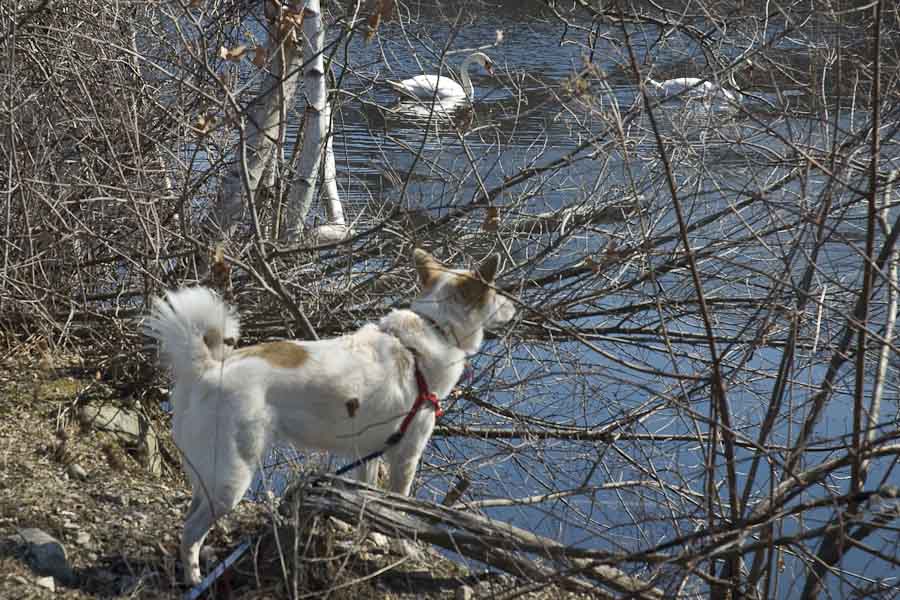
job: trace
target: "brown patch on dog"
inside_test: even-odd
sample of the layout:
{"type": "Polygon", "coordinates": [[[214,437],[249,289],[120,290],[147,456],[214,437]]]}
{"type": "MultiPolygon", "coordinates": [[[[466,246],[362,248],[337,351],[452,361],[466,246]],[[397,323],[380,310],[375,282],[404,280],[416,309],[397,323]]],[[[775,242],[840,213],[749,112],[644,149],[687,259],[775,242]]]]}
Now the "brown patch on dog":
{"type": "Polygon", "coordinates": [[[457,289],[464,302],[468,305],[476,305],[484,303],[486,295],[490,288],[483,282],[472,275],[457,275],[449,284],[457,289]]]}
{"type": "Polygon", "coordinates": [[[493,291],[492,284],[495,278],[500,259],[499,254],[492,254],[480,264],[475,271],[470,271],[463,275],[457,275],[451,283],[460,293],[465,302],[470,305],[483,304],[490,300],[490,295],[493,291]]]}
{"type": "Polygon", "coordinates": [[[289,341],[277,341],[264,343],[242,349],[237,353],[241,357],[255,357],[263,359],[271,365],[275,367],[290,369],[299,367],[308,359],[309,355],[308,351],[300,345],[289,341]]]}
{"type": "Polygon", "coordinates": [[[349,418],[354,418],[360,406],[360,402],[358,398],[352,398],[345,403],[349,418]]]}
{"type": "Polygon", "coordinates": [[[203,337],[204,344],[209,348],[216,348],[222,344],[222,339],[221,332],[216,329],[210,329],[206,331],[203,337]]]}

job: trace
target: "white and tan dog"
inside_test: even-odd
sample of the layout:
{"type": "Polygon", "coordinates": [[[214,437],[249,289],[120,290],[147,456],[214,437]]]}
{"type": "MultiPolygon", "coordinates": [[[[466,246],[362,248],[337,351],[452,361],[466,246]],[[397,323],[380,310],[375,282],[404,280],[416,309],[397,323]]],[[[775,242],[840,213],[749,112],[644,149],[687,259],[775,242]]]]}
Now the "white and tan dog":
{"type": "MultiPolygon", "coordinates": [[[[232,350],[239,333],[237,314],[207,288],[182,288],[155,300],[144,331],[159,341],[161,358],[173,369],[175,384],[170,398],[174,407],[173,434],[192,484],[193,498],[185,521],[181,552],[187,584],[200,583],[199,551],[211,525],[241,501],[268,446],[274,442],[287,442],[299,447],[325,450],[353,459],[380,450],[410,412],[420,392],[416,370],[437,399],[445,398],[461,377],[467,355],[477,352],[483,340],[483,328],[508,322],[515,313],[512,303],[494,291],[493,284],[500,256],[487,258],[476,271],[448,270],[425,251],[415,250],[414,260],[423,291],[406,310],[393,310],[377,324],[367,324],[352,334],[318,342],[276,341],[232,350]]],[[[408,495],[418,462],[435,425],[434,409],[427,407],[414,413],[401,440],[386,451],[392,491],[408,495]]],[[[359,469],[357,478],[374,485],[378,466],[373,460],[359,469]]]]}

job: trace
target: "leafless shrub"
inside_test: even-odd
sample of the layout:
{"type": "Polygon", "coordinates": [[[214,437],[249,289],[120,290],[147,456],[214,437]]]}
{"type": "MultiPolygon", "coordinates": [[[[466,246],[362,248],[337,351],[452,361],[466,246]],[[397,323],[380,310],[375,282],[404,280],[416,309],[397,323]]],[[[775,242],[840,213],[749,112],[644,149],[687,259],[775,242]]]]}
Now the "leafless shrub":
{"type": "MultiPolygon", "coordinates": [[[[327,3],[329,33],[323,53],[329,70],[338,179],[354,234],[347,241],[276,244],[279,216],[295,184],[304,98],[288,107],[278,130],[278,152],[223,252],[249,339],[338,335],[408,297],[414,284],[406,259],[413,244],[428,247],[450,262],[464,262],[498,249],[507,259],[501,286],[520,303],[521,319],[473,360],[473,376],[455,392],[422,469],[418,496],[438,501],[460,474],[473,483],[456,506],[505,520],[589,554],[590,565],[567,566],[566,581],[589,582],[587,568],[612,567],[672,597],[896,597],[896,463],[898,452],[896,314],[898,59],[900,16],[892,3],[599,2],[579,1],[528,6],[528,18],[498,37],[472,42],[464,33],[495,8],[475,3],[399,4],[389,16],[373,18],[373,5],[327,3]],[[515,63],[484,87],[503,95],[448,119],[427,107],[416,120],[386,105],[380,82],[416,71],[449,73],[462,46],[482,46],[502,57],[517,37],[578,49],[564,69],[515,63]],[[740,89],[741,102],[720,111],[652,95],[647,81],[689,76],[740,89]]],[[[208,218],[246,146],[247,121],[264,80],[250,50],[264,45],[273,24],[256,3],[16,4],[0,8],[3,249],[0,270],[0,322],[8,347],[31,336],[93,356],[102,365],[148,362],[134,325],[150,294],[204,278],[218,241],[208,218]]],[[[564,567],[551,561],[551,569],[517,573],[537,581],[559,580],[564,567]]],[[[325,222],[313,208],[306,226],[325,222]]]]}

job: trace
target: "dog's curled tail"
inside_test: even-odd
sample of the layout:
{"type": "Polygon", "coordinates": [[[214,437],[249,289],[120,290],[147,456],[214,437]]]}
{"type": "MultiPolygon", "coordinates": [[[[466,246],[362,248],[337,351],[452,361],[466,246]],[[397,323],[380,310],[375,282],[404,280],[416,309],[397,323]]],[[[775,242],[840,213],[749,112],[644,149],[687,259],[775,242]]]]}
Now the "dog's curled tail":
{"type": "Polygon", "coordinates": [[[176,380],[199,376],[215,362],[224,360],[230,346],[234,346],[239,336],[239,324],[236,312],[209,289],[202,287],[192,287],[167,292],[164,298],[154,298],[150,314],[145,320],[143,326],[145,334],[159,340],[161,361],[173,369],[176,380]]]}

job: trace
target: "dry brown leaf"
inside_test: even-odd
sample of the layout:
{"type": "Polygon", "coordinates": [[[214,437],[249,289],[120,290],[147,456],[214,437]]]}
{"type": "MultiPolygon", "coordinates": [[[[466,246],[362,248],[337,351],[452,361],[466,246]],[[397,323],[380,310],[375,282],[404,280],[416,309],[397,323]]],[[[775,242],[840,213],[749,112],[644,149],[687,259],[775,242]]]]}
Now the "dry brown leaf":
{"type": "Polygon", "coordinates": [[[282,20],[284,23],[298,27],[302,26],[305,16],[312,16],[314,14],[307,14],[307,10],[299,11],[294,11],[286,9],[282,14],[282,20]]]}
{"type": "Polygon", "coordinates": [[[377,14],[385,21],[390,21],[393,15],[395,0],[376,0],[375,3],[373,13],[377,14]]]}
{"type": "Polygon", "coordinates": [[[619,261],[629,253],[619,249],[616,239],[611,239],[598,258],[588,257],[584,258],[584,265],[591,269],[593,273],[598,273],[607,267],[619,261]]]}
{"type": "Polygon", "coordinates": [[[368,28],[365,35],[365,42],[367,43],[371,41],[376,33],[382,21],[390,21],[392,17],[394,8],[394,0],[375,0],[371,13],[367,19],[367,24],[368,28]]]}
{"type": "Polygon", "coordinates": [[[234,48],[229,49],[223,46],[219,48],[219,57],[224,60],[235,62],[239,62],[243,56],[247,51],[246,45],[240,45],[234,48]]]}
{"type": "Polygon", "coordinates": [[[227,278],[230,271],[230,266],[225,262],[224,255],[224,246],[221,242],[215,247],[213,262],[211,269],[211,273],[214,281],[221,284],[227,282],[227,278]]]}
{"type": "Polygon", "coordinates": [[[374,13],[368,17],[367,22],[368,28],[365,35],[365,42],[367,43],[371,41],[377,31],[380,24],[381,19],[381,15],[378,13],[374,13]]]}
{"type": "Polygon", "coordinates": [[[191,0],[190,4],[188,5],[192,8],[199,8],[203,5],[203,0],[191,0]]]}
{"type": "Polygon", "coordinates": [[[267,48],[260,46],[253,48],[254,57],[253,55],[252,63],[259,68],[263,68],[267,62],[268,56],[267,48]]]}
{"type": "Polygon", "coordinates": [[[285,8],[281,10],[280,18],[276,18],[277,22],[278,40],[287,40],[293,43],[297,43],[297,39],[296,30],[301,28],[305,17],[313,15],[315,13],[310,13],[305,9],[299,11],[295,11],[285,8]]]}
{"type": "Polygon", "coordinates": [[[207,134],[214,129],[217,120],[215,116],[216,115],[208,114],[199,115],[193,126],[196,132],[203,136],[207,134]]]}
{"type": "Polygon", "coordinates": [[[482,230],[492,232],[497,231],[499,227],[499,209],[495,206],[489,206],[486,210],[486,215],[482,225],[482,230]]]}

